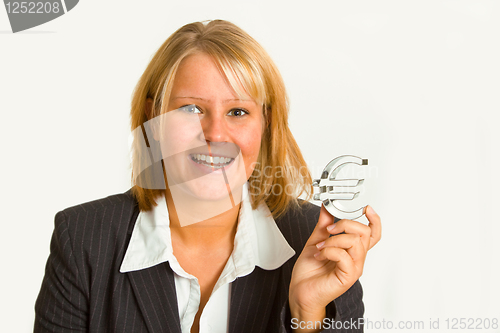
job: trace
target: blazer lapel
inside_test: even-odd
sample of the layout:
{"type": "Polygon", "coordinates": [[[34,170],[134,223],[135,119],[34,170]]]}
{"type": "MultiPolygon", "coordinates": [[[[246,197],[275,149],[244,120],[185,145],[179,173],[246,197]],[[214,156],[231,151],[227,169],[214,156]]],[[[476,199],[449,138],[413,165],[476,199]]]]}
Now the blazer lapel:
{"type": "Polygon", "coordinates": [[[264,332],[267,326],[273,305],[275,301],[273,297],[277,294],[276,289],[278,285],[280,269],[272,270],[264,270],[256,266],[254,270],[251,274],[238,278],[231,285],[231,294],[229,328],[228,332],[251,333],[260,332],[264,332]]]}
{"type": "Polygon", "coordinates": [[[145,269],[126,273],[130,279],[131,285],[148,328],[149,332],[154,333],[160,332],[171,333],[181,333],[181,329],[176,294],[174,276],[169,264],[167,262],[145,269]]]}
{"type": "MultiPolygon", "coordinates": [[[[131,283],[132,289],[149,332],[154,333],[160,332],[171,333],[181,333],[181,329],[179,315],[175,285],[174,274],[168,262],[164,262],[149,268],[126,273],[131,283]]],[[[128,228],[127,244],[123,249],[127,249],[139,212],[138,204],[135,201],[134,210],[128,228]]],[[[126,193],[131,195],[130,190],[126,193]]]]}

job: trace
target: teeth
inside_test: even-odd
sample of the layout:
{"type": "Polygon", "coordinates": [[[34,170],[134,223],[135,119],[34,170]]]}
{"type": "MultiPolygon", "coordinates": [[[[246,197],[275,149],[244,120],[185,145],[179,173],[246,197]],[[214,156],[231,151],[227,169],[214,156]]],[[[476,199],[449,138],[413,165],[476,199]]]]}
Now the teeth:
{"type": "Polygon", "coordinates": [[[207,162],[202,164],[213,164],[215,165],[220,164],[226,164],[233,160],[231,159],[233,158],[223,157],[218,157],[220,156],[215,157],[202,154],[196,154],[192,155],[192,158],[198,161],[202,161],[207,162]]]}

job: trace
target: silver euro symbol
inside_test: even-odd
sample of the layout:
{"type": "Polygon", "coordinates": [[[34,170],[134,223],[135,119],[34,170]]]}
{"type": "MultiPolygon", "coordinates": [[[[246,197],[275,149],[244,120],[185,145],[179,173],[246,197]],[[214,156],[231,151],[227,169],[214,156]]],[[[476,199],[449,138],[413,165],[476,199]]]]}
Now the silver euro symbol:
{"type": "Polygon", "coordinates": [[[327,210],[334,216],[340,219],[355,219],[363,215],[365,206],[353,211],[347,211],[338,207],[340,205],[336,205],[336,200],[353,200],[359,196],[360,191],[355,192],[356,188],[364,183],[364,179],[336,179],[342,168],[349,164],[357,164],[361,166],[368,164],[368,160],[359,158],[360,157],[349,155],[344,155],[336,158],[329,162],[323,171],[320,179],[313,180],[313,187],[319,189],[319,192],[313,195],[313,199],[321,201],[327,210]],[[347,188],[348,191],[343,190],[347,188]]]}

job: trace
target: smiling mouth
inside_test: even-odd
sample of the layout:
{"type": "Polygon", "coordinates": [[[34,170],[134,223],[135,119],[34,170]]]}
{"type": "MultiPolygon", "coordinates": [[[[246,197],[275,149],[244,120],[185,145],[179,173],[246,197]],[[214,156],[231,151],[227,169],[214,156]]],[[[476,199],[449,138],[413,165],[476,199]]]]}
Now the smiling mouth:
{"type": "Polygon", "coordinates": [[[213,156],[202,154],[190,154],[189,156],[194,162],[211,168],[218,169],[222,168],[229,165],[234,159],[234,158],[219,156],[213,156]]]}

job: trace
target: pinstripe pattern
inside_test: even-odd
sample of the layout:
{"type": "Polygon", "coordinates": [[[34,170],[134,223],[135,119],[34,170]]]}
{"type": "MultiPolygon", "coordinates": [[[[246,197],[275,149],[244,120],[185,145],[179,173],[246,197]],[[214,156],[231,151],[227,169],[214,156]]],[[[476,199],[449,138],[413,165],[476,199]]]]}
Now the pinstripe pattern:
{"type": "MultiPolygon", "coordinates": [[[[129,191],[124,193],[69,208],[55,215],[55,227],[50,246],[51,250],[40,292],[35,305],[36,314],[34,332],[136,332],[181,332],[173,272],[167,262],[142,270],[121,274],[119,270],[139,211],[136,203],[129,191]]],[[[293,266],[316,223],[319,215],[319,208],[307,203],[302,209],[289,212],[276,221],[283,235],[297,254],[278,269],[267,271],[258,267],[249,275],[237,279],[231,285],[229,332],[264,332],[268,333],[291,332],[288,305],[288,290],[293,266]]],[[[359,281],[344,294],[327,307],[327,316],[343,320],[363,317],[362,290],[359,281]]],[[[327,332],[347,332],[329,330],[327,332]]]]}

